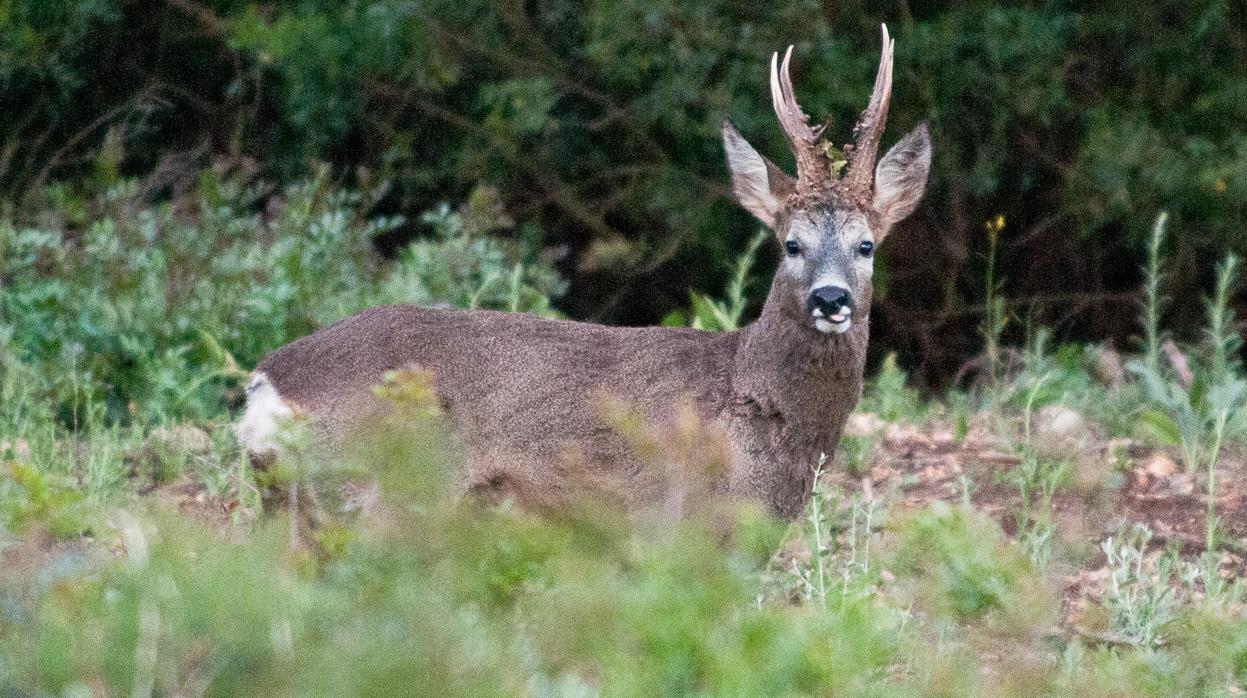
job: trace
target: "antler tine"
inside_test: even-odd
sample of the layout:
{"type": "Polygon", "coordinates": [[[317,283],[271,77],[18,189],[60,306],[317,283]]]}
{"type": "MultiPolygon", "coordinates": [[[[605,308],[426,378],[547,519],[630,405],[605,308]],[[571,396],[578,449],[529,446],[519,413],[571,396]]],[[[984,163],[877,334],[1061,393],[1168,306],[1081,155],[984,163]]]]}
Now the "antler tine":
{"type": "Polygon", "coordinates": [[[805,114],[797,102],[795,96],[795,91],[792,85],[790,71],[790,62],[794,46],[790,45],[786,51],[780,72],[780,79],[785,101],[789,107],[790,113],[796,117],[797,127],[805,132],[803,136],[807,137],[812,145],[824,129],[823,125],[809,127],[809,116],[805,114]]]}
{"type": "Polygon", "coordinates": [[[873,172],[878,149],[886,122],[892,86],[894,42],[884,24],[881,28],[883,46],[878,70],[871,99],[868,106],[859,119],[853,133],[855,143],[844,182],[845,188],[869,192],[873,185],[873,172]]]}
{"type": "Polygon", "coordinates": [[[778,74],[778,52],[773,52],[770,64],[770,84],[773,109],[780,123],[781,129],[787,139],[791,140],[786,126],[784,114],[785,112],[785,106],[783,98],[783,92],[778,74]]]}
{"type": "Polygon", "coordinates": [[[817,141],[822,128],[811,128],[807,116],[796,101],[789,70],[793,46],[788,46],[781,67],[778,60],[778,53],[773,53],[771,61],[771,88],[773,107],[782,130],[793,152],[797,165],[799,189],[817,188],[829,184],[830,178],[823,156],[818,150],[817,141]]]}

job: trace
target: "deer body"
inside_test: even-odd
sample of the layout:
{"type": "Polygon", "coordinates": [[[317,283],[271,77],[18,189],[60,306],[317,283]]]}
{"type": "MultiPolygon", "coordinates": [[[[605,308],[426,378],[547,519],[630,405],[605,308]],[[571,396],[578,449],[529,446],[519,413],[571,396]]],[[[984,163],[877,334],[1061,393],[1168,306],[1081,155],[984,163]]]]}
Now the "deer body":
{"type": "Polygon", "coordinates": [[[465,489],[537,492],[548,505],[576,494],[566,489],[585,476],[620,493],[630,509],[666,503],[670,487],[668,475],[642,466],[623,437],[603,423],[602,399],[620,399],[656,423],[674,421],[677,404],[692,404],[698,418],[722,426],[732,447],[732,466],[711,489],[756,500],[781,516],[795,516],[803,506],[819,451],[830,452],[860,392],[867,329],[829,339],[813,329],[789,334],[776,342],[767,324],[789,325],[777,307],[741,332],[717,333],[675,328],[618,328],[489,311],[439,311],[410,306],[387,306],[371,309],[277,350],[258,365],[253,389],[270,386],[280,398],[311,413],[327,443],[341,443],[362,425],[375,421],[386,407],[369,389],[388,370],[413,366],[430,370],[445,413],[461,435],[467,463],[461,480],[465,489]],[[565,469],[583,466],[588,472],[571,475],[565,469]]]}
{"type": "MultiPolygon", "coordinates": [[[[871,251],[894,223],[914,209],[925,183],[930,153],[925,126],[918,127],[873,167],[890,87],[892,46],[884,29],[884,50],[874,97],[861,123],[845,179],[832,179],[788,84],[788,56],[781,76],[772,60],[772,92],[779,121],[796,155],[799,176],[794,180],[752,149],[728,123],[723,132],[736,200],[776,232],[786,252],[759,319],[737,332],[716,333],[674,328],[619,328],[487,311],[445,311],[393,305],[368,310],[281,348],[259,363],[249,388],[248,407],[237,429],[244,446],[255,457],[271,451],[275,419],[297,407],[309,413],[324,443],[333,449],[388,409],[370,390],[389,369],[425,369],[462,445],[466,464],[460,480],[462,490],[515,495],[546,506],[564,503],[587,483],[612,490],[630,510],[671,504],[673,475],[643,464],[627,441],[603,419],[603,400],[616,400],[656,425],[675,423],[681,406],[690,406],[698,419],[715,426],[726,442],[729,465],[690,497],[727,496],[752,501],[787,519],[798,515],[808,498],[819,453],[831,456],[847,417],[860,397],[869,323],[871,251]]],[[[698,503],[678,502],[681,512],[698,503]]]]}

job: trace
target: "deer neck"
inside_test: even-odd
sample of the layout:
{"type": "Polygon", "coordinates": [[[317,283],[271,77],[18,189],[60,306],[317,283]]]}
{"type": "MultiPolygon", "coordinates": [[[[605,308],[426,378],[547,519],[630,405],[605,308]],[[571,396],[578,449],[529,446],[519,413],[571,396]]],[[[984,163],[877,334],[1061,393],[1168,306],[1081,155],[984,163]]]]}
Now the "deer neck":
{"type": "Polygon", "coordinates": [[[793,423],[826,423],[828,415],[848,414],[855,405],[860,392],[869,328],[868,302],[860,304],[868,312],[858,312],[849,331],[842,334],[820,332],[813,327],[808,314],[796,300],[796,295],[787,288],[784,280],[777,275],[759,319],[742,330],[734,367],[734,384],[739,392],[774,407],[793,423]]]}
{"type": "MultiPolygon", "coordinates": [[[[752,484],[743,486],[769,503],[775,512],[788,518],[798,514],[809,496],[813,470],[820,452],[831,457],[843,426],[860,397],[868,336],[869,312],[858,312],[849,331],[842,334],[821,333],[813,327],[808,314],[796,301],[797,295],[777,276],[759,319],[741,331],[733,368],[733,390],[739,416],[743,417],[737,427],[743,450],[753,454],[734,479],[752,484]]],[[[869,308],[869,298],[859,306],[869,308]]]]}

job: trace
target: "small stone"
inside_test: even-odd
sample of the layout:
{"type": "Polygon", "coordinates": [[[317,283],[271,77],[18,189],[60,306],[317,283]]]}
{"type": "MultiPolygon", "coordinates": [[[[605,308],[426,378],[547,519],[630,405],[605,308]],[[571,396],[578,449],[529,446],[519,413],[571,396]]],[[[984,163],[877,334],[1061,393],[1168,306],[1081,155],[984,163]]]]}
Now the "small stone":
{"type": "Polygon", "coordinates": [[[1084,448],[1091,439],[1091,433],[1082,414],[1063,406],[1057,405],[1042,408],[1035,417],[1035,426],[1032,446],[1041,454],[1056,457],[1066,457],[1084,448]]]}
{"type": "Polygon", "coordinates": [[[886,426],[886,422],[875,415],[871,413],[854,413],[849,417],[844,430],[844,435],[854,437],[873,436],[886,426]]]}
{"type": "Polygon", "coordinates": [[[1123,362],[1120,354],[1110,347],[1103,347],[1096,351],[1091,364],[1091,374],[1099,382],[1109,388],[1116,388],[1122,385],[1125,381],[1126,376],[1123,362]]]}
{"type": "Polygon", "coordinates": [[[31,450],[28,442],[24,439],[20,438],[0,441],[0,459],[14,459],[20,461],[24,461],[29,459],[31,454],[31,450]]]}
{"type": "Polygon", "coordinates": [[[995,464],[1017,464],[1022,460],[1019,456],[992,449],[988,449],[977,452],[975,456],[979,461],[995,464]]]}
{"type": "Polygon", "coordinates": [[[891,445],[901,445],[913,447],[927,445],[930,441],[920,430],[910,425],[898,424],[887,424],[884,430],[884,440],[891,445]]]}
{"type": "Polygon", "coordinates": [[[1177,463],[1163,453],[1154,453],[1141,464],[1140,468],[1150,476],[1159,479],[1167,478],[1177,471],[1177,463]]]}
{"type": "Polygon", "coordinates": [[[157,448],[188,453],[205,453],[211,449],[211,439],[208,433],[199,427],[189,424],[179,424],[169,427],[159,427],[151,431],[148,436],[146,442],[147,448],[157,448]]]}
{"type": "Polygon", "coordinates": [[[1193,494],[1195,490],[1195,484],[1194,479],[1191,475],[1184,473],[1179,473],[1169,477],[1168,482],[1170,490],[1174,495],[1183,496],[1188,496],[1193,494]]]}
{"type": "Polygon", "coordinates": [[[1126,457],[1139,455],[1139,444],[1132,439],[1120,437],[1109,440],[1104,446],[1104,452],[1110,456],[1118,457],[1116,456],[1126,457]]]}

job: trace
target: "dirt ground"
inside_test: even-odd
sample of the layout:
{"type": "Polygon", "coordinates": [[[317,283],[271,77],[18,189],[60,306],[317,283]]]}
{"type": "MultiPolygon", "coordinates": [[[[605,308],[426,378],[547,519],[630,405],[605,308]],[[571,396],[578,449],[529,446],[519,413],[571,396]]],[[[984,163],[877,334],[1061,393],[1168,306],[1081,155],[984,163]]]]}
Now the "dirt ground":
{"type": "MultiPolygon", "coordinates": [[[[1153,532],[1147,548],[1152,558],[1175,546],[1185,556],[1196,556],[1204,552],[1206,531],[1206,473],[1186,473],[1176,450],[1154,449],[1125,439],[1099,440],[1092,437],[1078,447],[1057,455],[1070,459],[1071,471],[1066,484],[1055,492],[1047,515],[1056,526],[1056,549],[1050,569],[1051,581],[1063,596],[1063,628],[1083,635],[1084,612],[1100,595],[1109,573],[1099,543],[1140,523],[1153,532]]],[[[855,476],[838,467],[827,470],[823,478],[843,490],[886,500],[892,507],[921,508],[934,501],[961,502],[967,495],[974,507],[995,519],[1009,536],[1017,535],[1017,512],[1023,507],[1017,486],[1005,477],[1021,463],[988,428],[971,428],[959,442],[948,425],[934,421],[917,427],[867,421],[864,432],[878,438],[869,471],[855,476]]],[[[1222,578],[1247,577],[1247,461],[1241,453],[1222,453],[1216,473],[1217,540],[1223,552],[1218,562],[1222,578]]]]}

